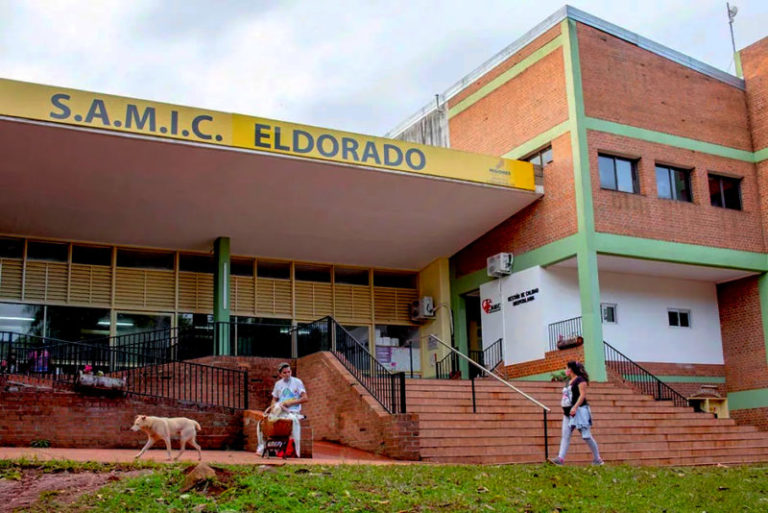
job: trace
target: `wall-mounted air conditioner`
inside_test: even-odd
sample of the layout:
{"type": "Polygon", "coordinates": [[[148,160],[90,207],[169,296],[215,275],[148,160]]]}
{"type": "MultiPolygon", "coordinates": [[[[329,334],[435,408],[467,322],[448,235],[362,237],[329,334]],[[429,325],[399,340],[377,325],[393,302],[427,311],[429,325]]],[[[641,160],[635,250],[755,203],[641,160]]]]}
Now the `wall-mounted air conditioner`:
{"type": "Polygon", "coordinates": [[[513,253],[499,253],[487,258],[487,275],[493,277],[500,277],[510,275],[512,271],[513,257],[513,253]]]}
{"type": "Polygon", "coordinates": [[[418,301],[414,301],[411,303],[410,314],[411,321],[417,322],[434,319],[436,310],[434,304],[433,298],[429,296],[423,296],[418,301]]]}

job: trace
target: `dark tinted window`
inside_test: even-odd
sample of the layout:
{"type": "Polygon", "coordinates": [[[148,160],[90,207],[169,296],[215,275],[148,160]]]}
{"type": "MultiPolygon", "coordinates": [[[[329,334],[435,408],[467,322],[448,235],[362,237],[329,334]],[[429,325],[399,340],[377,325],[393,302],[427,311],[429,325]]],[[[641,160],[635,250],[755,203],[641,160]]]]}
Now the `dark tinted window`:
{"type": "Polygon", "coordinates": [[[639,187],[637,179],[636,161],[618,157],[603,155],[598,155],[598,163],[601,188],[631,193],[635,193],[639,192],[639,187]]]}
{"type": "Polygon", "coordinates": [[[271,278],[288,279],[290,278],[290,264],[286,262],[280,262],[258,261],[257,264],[257,277],[271,278]]]}
{"type": "Polygon", "coordinates": [[[309,281],[330,283],[331,279],[331,271],[330,267],[307,264],[295,264],[295,279],[301,281],[309,281]]]}
{"type": "Polygon", "coordinates": [[[214,273],[215,266],[213,256],[208,255],[179,254],[179,270],[182,271],[204,273],[214,273]]]}
{"type": "Polygon", "coordinates": [[[737,210],[742,210],[740,187],[741,179],[709,174],[709,185],[711,204],[714,206],[737,210]]]}
{"type": "Polygon", "coordinates": [[[374,285],[377,286],[404,288],[416,288],[416,274],[408,273],[399,273],[388,271],[374,271],[374,285]]]}
{"type": "Polygon", "coordinates": [[[41,242],[31,241],[28,243],[27,254],[27,258],[31,260],[41,260],[59,262],[67,262],[68,258],[68,244],[63,243],[41,242]]]}
{"type": "Polygon", "coordinates": [[[656,165],[656,169],[657,189],[659,198],[676,200],[679,201],[692,202],[690,183],[690,171],[672,167],[656,165]]]}
{"type": "Polygon", "coordinates": [[[24,241],[23,239],[9,238],[0,238],[0,258],[14,258],[19,259],[23,258],[23,251],[24,241]]]}
{"type": "Polygon", "coordinates": [[[231,259],[231,274],[241,276],[253,276],[254,266],[253,260],[245,259],[231,259]]]}
{"type": "Polygon", "coordinates": [[[174,253],[154,252],[135,250],[119,249],[117,256],[117,266],[122,267],[157,269],[174,270],[174,253]]]}
{"type": "Polygon", "coordinates": [[[335,282],[337,283],[359,285],[369,285],[369,271],[365,269],[355,269],[335,268],[335,282]]]}
{"type": "Polygon", "coordinates": [[[72,262],[79,264],[110,266],[112,258],[112,248],[106,247],[96,247],[82,246],[74,245],[72,251],[72,262]]]}

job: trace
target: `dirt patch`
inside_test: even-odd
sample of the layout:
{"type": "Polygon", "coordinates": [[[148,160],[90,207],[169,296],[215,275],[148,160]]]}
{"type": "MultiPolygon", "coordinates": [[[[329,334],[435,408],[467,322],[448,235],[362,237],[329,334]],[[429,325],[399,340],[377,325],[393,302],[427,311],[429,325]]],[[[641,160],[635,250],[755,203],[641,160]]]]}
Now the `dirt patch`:
{"type": "Polygon", "coordinates": [[[114,471],[102,473],[87,472],[69,473],[71,472],[47,473],[33,469],[25,469],[20,474],[19,479],[0,479],[0,513],[9,513],[19,508],[27,508],[40,500],[41,496],[52,499],[61,504],[70,504],[84,494],[98,490],[110,482],[151,473],[151,470],[142,470],[122,472],[114,471]]]}

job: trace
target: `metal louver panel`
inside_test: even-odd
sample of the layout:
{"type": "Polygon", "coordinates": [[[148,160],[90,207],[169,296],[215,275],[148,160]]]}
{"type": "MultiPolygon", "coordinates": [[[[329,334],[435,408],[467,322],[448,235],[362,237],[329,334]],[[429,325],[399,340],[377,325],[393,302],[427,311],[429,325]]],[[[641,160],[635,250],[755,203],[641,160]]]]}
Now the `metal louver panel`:
{"type": "Polygon", "coordinates": [[[116,273],[115,305],[123,307],[144,307],[173,309],[175,301],[174,276],[173,271],[117,268],[116,273]]]}
{"type": "Polygon", "coordinates": [[[179,303],[178,307],[180,311],[207,313],[213,311],[213,275],[205,273],[183,272],[179,272],[179,303]]]}
{"type": "Polygon", "coordinates": [[[255,299],[254,278],[245,276],[230,276],[230,288],[231,310],[238,314],[251,314],[255,313],[255,299]]]}
{"type": "Polygon", "coordinates": [[[410,303],[418,299],[418,291],[414,289],[408,289],[388,287],[374,287],[375,322],[386,321],[410,322],[410,303]]]}
{"type": "Polygon", "coordinates": [[[292,315],[292,303],[291,284],[290,280],[283,279],[261,278],[257,278],[257,313],[281,315],[292,315]]]}
{"type": "Polygon", "coordinates": [[[0,297],[4,298],[21,300],[22,296],[22,271],[23,265],[22,260],[10,259],[0,259],[0,297]]]}
{"type": "Polygon", "coordinates": [[[309,318],[313,319],[333,314],[333,307],[330,283],[324,283],[297,281],[295,284],[295,297],[296,317],[301,318],[309,318]]]}
{"type": "Polygon", "coordinates": [[[335,316],[340,320],[348,320],[371,321],[371,288],[367,286],[340,284],[335,284],[334,290],[335,308],[335,316]]]}
{"type": "Polygon", "coordinates": [[[72,303],[110,305],[111,300],[112,270],[110,267],[79,264],[72,264],[71,268],[70,277],[69,302],[72,303]]]}
{"type": "Polygon", "coordinates": [[[24,283],[24,299],[28,300],[45,301],[61,301],[63,302],[67,300],[67,264],[56,262],[27,261],[24,283]]]}

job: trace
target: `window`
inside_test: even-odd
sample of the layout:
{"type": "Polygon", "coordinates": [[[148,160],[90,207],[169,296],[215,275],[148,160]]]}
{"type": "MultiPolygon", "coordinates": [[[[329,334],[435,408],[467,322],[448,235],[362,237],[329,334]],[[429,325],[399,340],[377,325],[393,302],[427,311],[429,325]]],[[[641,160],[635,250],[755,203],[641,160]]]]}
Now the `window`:
{"type": "Polygon", "coordinates": [[[617,323],[617,319],[616,312],[617,307],[616,304],[610,304],[603,303],[601,306],[601,314],[603,323],[612,324],[617,323]]]}
{"type": "Polygon", "coordinates": [[[634,193],[639,193],[636,161],[618,157],[603,155],[599,155],[598,160],[601,188],[623,192],[634,193]]]}
{"type": "Polygon", "coordinates": [[[213,274],[216,267],[213,256],[209,255],[179,254],[179,270],[186,272],[206,273],[213,274]]]}
{"type": "Polygon", "coordinates": [[[290,279],[290,263],[285,262],[257,261],[257,277],[262,278],[290,279]]]}
{"type": "Polygon", "coordinates": [[[545,166],[553,161],[552,148],[550,145],[531,154],[521,159],[522,161],[526,161],[531,163],[535,166],[534,171],[534,175],[538,178],[543,177],[543,168],[545,166]]]}
{"type": "Polygon", "coordinates": [[[668,316],[669,326],[678,327],[690,328],[690,310],[668,309],[668,316]]]}
{"type": "Polygon", "coordinates": [[[78,264],[111,266],[112,258],[112,248],[106,247],[95,247],[74,245],[72,249],[72,262],[78,264]]]}
{"type": "Polygon", "coordinates": [[[6,238],[2,238],[0,238],[0,258],[9,258],[20,259],[23,257],[24,239],[6,238]]]}
{"type": "Polygon", "coordinates": [[[681,169],[667,166],[656,165],[656,177],[658,197],[660,198],[686,202],[692,202],[690,182],[690,170],[681,169]]]}
{"type": "Polygon", "coordinates": [[[374,270],[374,286],[381,287],[410,288],[415,288],[417,284],[417,275],[413,273],[404,273],[389,271],[384,271],[374,270]]]}
{"type": "Polygon", "coordinates": [[[120,267],[174,270],[174,265],[175,257],[173,253],[146,251],[138,250],[118,249],[117,254],[117,266],[120,267]]]}
{"type": "Polygon", "coordinates": [[[37,260],[59,262],[67,262],[68,258],[68,244],[64,243],[41,242],[31,241],[28,243],[27,254],[27,258],[31,260],[37,260]]]}
{"type": "Polygon", "coordinates": [[[740,186],[740,179],[711,174],[709,176],[709,188],[711,201],[711,205],[719,207],[737,210],[742,210],[740,186]]]}

